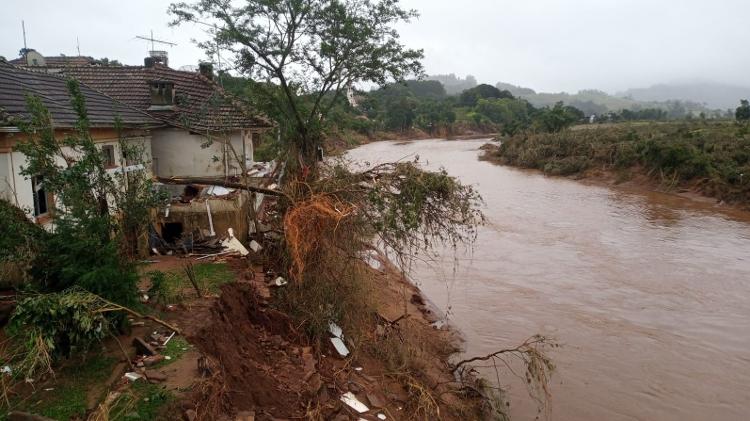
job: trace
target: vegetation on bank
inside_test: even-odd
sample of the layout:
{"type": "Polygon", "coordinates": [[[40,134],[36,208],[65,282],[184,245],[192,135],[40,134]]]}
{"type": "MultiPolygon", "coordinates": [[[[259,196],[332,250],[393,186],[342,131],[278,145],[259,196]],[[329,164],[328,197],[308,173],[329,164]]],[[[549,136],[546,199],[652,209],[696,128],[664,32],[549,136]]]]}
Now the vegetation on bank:
{"type": "Polygon", "coordinates": [[[625,180],[636,173],[644,173],[667,188],[687,187],[727,202],[742,204],[750,204],[750,126],[741,122],[675,122],[652,124],[621,124],[604,127],[589,127],[576,130],[567,130],[556,133],[523,133],[504,139],[498,148],[490,153],[491,157],[505,164],[541,170],[550,175],[583,175],[592,170],[602,170],[616,172],[620,180],[625,180]]]}

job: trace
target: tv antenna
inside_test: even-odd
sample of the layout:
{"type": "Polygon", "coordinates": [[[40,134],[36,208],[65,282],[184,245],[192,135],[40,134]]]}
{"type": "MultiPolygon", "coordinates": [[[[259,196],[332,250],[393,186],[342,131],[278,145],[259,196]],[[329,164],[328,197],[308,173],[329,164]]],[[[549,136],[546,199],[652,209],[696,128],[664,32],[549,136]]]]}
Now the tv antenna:
{"type": "Polygon", "coordinates": [[[26,21],[22,20],[22,27],[24,46],[24,50],[27,50],[26,31],[25,28],[25,22],[26,21]]]}
{"type": "Polygon", "coordinates": [[[172,46],[177,46],[177,44],[172,42],[155,39],[153,35],[153,30],[151,30],[150,33],[150,37],[142,36],[137,36],[135,37],[142,40],[149,41],[151,44],[151,50],[155,50],[155,43],[157,43],[172,46]]]}

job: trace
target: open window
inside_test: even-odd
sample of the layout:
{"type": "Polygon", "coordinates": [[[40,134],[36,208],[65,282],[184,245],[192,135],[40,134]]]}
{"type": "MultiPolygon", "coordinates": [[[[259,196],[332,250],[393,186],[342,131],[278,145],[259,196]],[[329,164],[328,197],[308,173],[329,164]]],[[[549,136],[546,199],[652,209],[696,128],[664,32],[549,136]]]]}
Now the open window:
{"type": "Polygon", "coordinates": [[[33,197],[34,209],[34,217],[39,217],[47,215],[49,212],[49,205],[51,201],[51,195],[46,191],[44,180],[42,176],[35,176],[31,178],[32,184],[33,197]]]}
{"type": "Polygon", "coordinates": [[[149,81],[151,93],[151,107],[171,106],[174,106],[174,86],[173,82],[159,80],[149,81]]]}

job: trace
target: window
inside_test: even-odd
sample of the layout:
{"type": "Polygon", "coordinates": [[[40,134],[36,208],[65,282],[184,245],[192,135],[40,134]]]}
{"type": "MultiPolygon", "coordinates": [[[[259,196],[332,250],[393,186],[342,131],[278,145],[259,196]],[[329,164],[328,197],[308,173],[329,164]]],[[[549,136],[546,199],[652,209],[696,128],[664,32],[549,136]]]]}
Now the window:
{"type": "Polygon", "coordinates": [[[115,151],[113,145],[105,145],[101,148],[103,163],[106,168],[112,168],[117,166],[115,158],[115,151]]]}
{"type": "Polygon", "coordinates": [[[171,106],[174,102],[174,83],[167,81],[150,81],[151,93],[151,106],[171,106]]]}
{"type": "Polygon", "coordinates": [[[44,185],[44,181],[42,176],[34,176],[31,181],[32,181],[33,198],[34,206],[34,216],[37,217],[48,213],[48,196],[44,185]]]}

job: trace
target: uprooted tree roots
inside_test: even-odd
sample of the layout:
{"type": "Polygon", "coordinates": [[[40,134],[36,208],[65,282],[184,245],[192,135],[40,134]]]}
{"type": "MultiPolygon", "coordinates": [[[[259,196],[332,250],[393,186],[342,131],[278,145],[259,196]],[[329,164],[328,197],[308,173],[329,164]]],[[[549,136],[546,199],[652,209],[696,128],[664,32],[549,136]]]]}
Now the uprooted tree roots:
{"type": "Polygon", "coordinates": [[[344,219],[352,215],[356,207],[352,204],[343,201],[332,195],[317,194],[297,203],[289,209],[284,218],[283,225],[287,246],[291,259],[290,274],[295,281],[299,282],[303,281],[306,265],[313,260],[312,254],[321,250],[333,248],[337,230],[344,219]]]}

